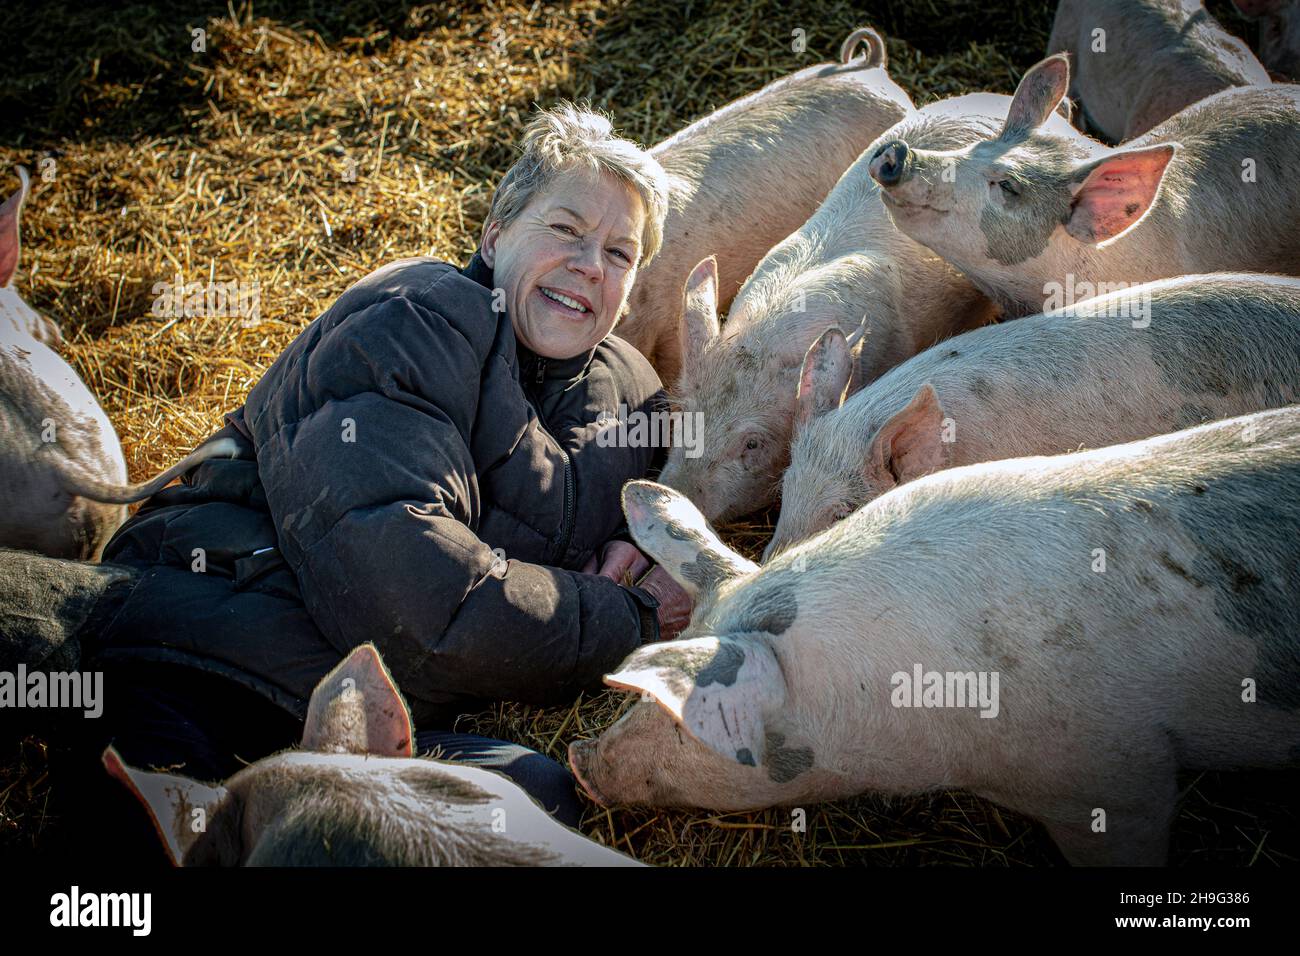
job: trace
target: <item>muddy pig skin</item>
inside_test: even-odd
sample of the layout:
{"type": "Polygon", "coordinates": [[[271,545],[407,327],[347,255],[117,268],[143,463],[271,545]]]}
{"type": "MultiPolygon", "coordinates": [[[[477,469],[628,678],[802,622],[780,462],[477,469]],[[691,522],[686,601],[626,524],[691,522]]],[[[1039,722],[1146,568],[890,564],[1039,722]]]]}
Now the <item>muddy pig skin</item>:
{"type": "Polygon", "coordinates": [[[1071,81],[1065,56],[1053,56],[1033,67],[1022,79],[1001,132],[956,149],[933,142],[944,131],[937,125],[905,120],[871,147],[871,173],[882,186],[882,200],[900,229],[950,262],[1014,317],[1043,312],[1054,288],[1142,283],[1187,274],[1245,271],[1300,275],[1300,232],[1294,228],[1300,209],[1300,177],[1295,176],[1295,159],[1300,153],[1300,87],[1288,84],[1231,88],[1192,105],[1130,143],[1112,149],[1070,127],[1048,122],[1071,81]]]}
{"type": "Polygon", "coordinates": [[[1267,71],[1243,41],[1228,33],[1197,0],[1062,0],[1058,6],[1047,53],[1070,53],[1072,80],[1069,94],[1080,101],[1089,125],[1111,141],[1125,141],[1145,133],[1188,106],[1232,86],[1268,85],[1271,81],[1267,71]]]}
{"type": "Polygon", "coordinates": [[[884,42],[876,31],[862,27],[845,38],[838,63],[821,63],[780,79],[709,114],[650,149],[670,177],[670,198],[661,253],[639,273],[629,298],[628,313],[614,330],[649,358],[667,387],[675,385],[682,359],[682,290],[689,274],[706,256],[717,256],[720,295],[724,308],[767,251],[807,220],[844,172],[876,137],[913,110],[909,97],[888,75],[884,42]]]}
{"type": "Polygon", "coordinates": [[[145,803],[176,865],[321,866],[543,866],[556,865],[637,866],[630,858],[600,846],[557,822],[518,786],[500,774],[471,766],[413,756],[413,733],[409,712],[373,644],[359,646],[316,687],[311,699],[301,748],[265,758],[240,771],[224,785],[208,785],[178,775],[144,771],[126,766],[111,747],[104,752],[105,767],[145,803]]]}
{"type": "Polygon", "coordinates": [[[1300,399],[1300,280],[1281,276],[1215,274],[1166,280],[1083,301],[1072,308],[973,331],[950,339],[907,361],[836,407],[847,380],[847,345],[836,329],[827,333],[806,362],[801,381],[799,423],[782,489],[780,517],[767,558],[821,530],[899,484],[939,469],[996,459],[1067,452],[1130,441],[1214,420],[1285,405],[1300,399]]]}
{"type": "Polygon", "coordinates": [[[603,803],[741,810],[845,798],[868,790],[894,796],[961,788],[1042,821],[1069,861],[1078,864],[1163,864],[1178,796],[1177,770],[1284,767],[1300,760],[1300,406],[1247,415],[1127,444],[1060,456],[1010,459],[942,471],[888,492],[825,532],[758,567],[724,547],[692,504],[662,485],[634,481],[625,487],[624,508],[635,540],[697,597],[696,611],[681,640],[638,648],[606,681],[643,697],[599,738],[570,744],[570,764],[589,793],[603,803]]]}

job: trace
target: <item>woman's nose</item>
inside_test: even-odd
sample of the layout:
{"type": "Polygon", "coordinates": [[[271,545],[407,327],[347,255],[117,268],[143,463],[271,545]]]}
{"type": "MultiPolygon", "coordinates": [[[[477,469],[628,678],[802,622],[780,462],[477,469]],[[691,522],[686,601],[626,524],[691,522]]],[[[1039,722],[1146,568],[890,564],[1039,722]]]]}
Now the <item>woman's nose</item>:
{"type": "Polygon", "coordinates": [[[600,280],[603,276],[603,265],[600,253],[600,243],[589,239],[582,242],[573,255],[570,266],[573,270],[596,281],[600,280]]]}

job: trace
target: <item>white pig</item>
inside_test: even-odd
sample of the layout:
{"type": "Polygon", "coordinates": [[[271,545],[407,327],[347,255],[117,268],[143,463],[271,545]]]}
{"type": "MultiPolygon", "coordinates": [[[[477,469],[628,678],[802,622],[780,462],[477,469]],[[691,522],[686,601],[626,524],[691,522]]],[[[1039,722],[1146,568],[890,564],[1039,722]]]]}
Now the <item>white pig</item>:
{"type": "Polygon", "coordinates": [[[20,167],[21,189],[0,208],[0,495],[0,546],[36,551],[55,557],[98,560],[108,540],[127,515],[124,505],[150,496],[187,469],[208,458],[235,453],[235,443],[227,438],[207,444],[156,478],[139,485],[127,485],[127,469],[118,438],[102,408],[72,368],[49,346],[61,341],[57,326],[31,309],[11,287],[20,249],[19,214],[29,186],[27,172],[20,167]]]}
{"type": "Polygon", "coordinates": [[[1300,0],[1232,0],[1235,6],[1244,16],[1257,19],[1259,26],[1259,39],[1258,48],[1260,58],[1269,69],[1280,76],[1291,79],[1300,79],[1300,0]]]}
{"type": "Polygon", "coordinates": [[[860,27],[843,42],[838,62],[810,66],[716,110],[655,146],[651,152],[669,175],[670,193],[662,251],[637,277],[629,299],[629,314],[621,320],[614,333],[636,346],[653,364],[668,386],[675,384],[681,367],[681,302],[683,286],[691,270],[706,256],[717,256],[720,298],[726,305],[768,250],[806,221],[842,174],[877,136],[913,110],[907,94],[887,75],[884,41],[873,29],[860,27]],[[852,57],[861,44],[865,54],[852,57]]]}
{"type": "Polygon", "coordinates": [[[1060,453],[1130,441],[1218,419],[1285,405],[1300,398],[1300,279],[1252,274],[1215,274],[1165,280],[1087,300],[1071,308],[969,332],[941,343],[899,366],[836,407],[849,373],[848,347],[837,329],[828,332],[810,352],[801,376],[797,430],[783,484],[780,516],[766,558],[816,533],[894,487],[935,470],[996,459],[1060,453]]]}
{"type": "Polygon", "coordinates": [[[871,169],[893,221],[907,234],[948,260],[1013,316],[1035,314],[1064,288],[1068,297],[1077,284],[1137,283],[1184,274],[1228,271],[1300,273],[1300,233],[1293,227],[1300,208],[1300,180],[1292,168],[1300,149],[1300,87],[1284,84],[1230,89],[1188,107],[1131,144],[1113,149],[1048,119],[1067,91],[1070,76],[1065,56],[1052,56],[1032,68],[1020,82],[1005,125],[997,135],[957,149],[934,148],[927,140],[933,130],[910,131],[907,119],[872,147],[871,169]]]}
{"type": "MultiPolygon", "coordinates": [[[[886,213],[869,172],[869,151],[849,168],[810,220],[768,253],[737,295],[724,328],[718,329],[716,281],[703,263],[688,281],[684,319],[685,362],[675,395],[684,412],[700,415],[699,457],[689,457],[683,447],[672,447],[661,480],[688,495],[711,521],[725,521],[774,503],[788,458],[799,372],[807,350],[830,324],[849,336],[860,328],[866,332],[856,350],[854,387],[867,382],[939,340],[991,321],[994,306],[944,261],[900,232],[886,213]]],[[[953,149],[994,134],[1003,125],[1010,97],[977,93],[929,105],[902,122],[906,128],[935,129],[934,145],[953,149]]],[[[1052,121],[1069,130],[1068,119],[1057,114],[1052,121]]]]}
{"type": "Polygon", "coordinates": [[[144,802],[175,865],[270,866],[521,866],[544,865],[640,866],[624,855],[596,844],[561,824],[507,777],[474,766],[414,756],[414,736],[408,708],[372,643],[359,646],[321,681],[311,696],[301,750],[291,750],[255,762],[222,785],[207,785],[176,774],[143,771],[127,766],[111,746],[103,753],[104,766],[144,802]],[[202,810],[204,827],[194,827],[195,812],[202,810]]]}
{"type": "Polygon", "coordinates": [[[1229,34],[1197,0],[1061,0],[1058,6],[1047,53],[1070,53],[1072,68],[1071,95],[1080,100],[1089,125],[1112,141],[1125,141],[1143,134],[1188,106],[1232,86],[1266,85],[1272,82],[1266,70],[1243,41],[1229,34]]]}
{"type": "Polygon", "coordinates": [[[759,569],[724,546],[689,502],[666,487],[637,481],[625,487],[624,507],[637,542],[698,597],[696,611],[681,640],[640,647],[605,681],[644,697],[599,738],[570,745],[570,764],[589,793],[602,803],[742,810],[844,798],[870,790],[893,796],[961,788],[1040,820],[1071,863],[1162,864],[1178,799],[1177,770],[1281,767],[1300,758],[1300,408],[1290,406],[1135,442],[1071,455],[1003,460],[943,471],[900,487],[759,569]]]}

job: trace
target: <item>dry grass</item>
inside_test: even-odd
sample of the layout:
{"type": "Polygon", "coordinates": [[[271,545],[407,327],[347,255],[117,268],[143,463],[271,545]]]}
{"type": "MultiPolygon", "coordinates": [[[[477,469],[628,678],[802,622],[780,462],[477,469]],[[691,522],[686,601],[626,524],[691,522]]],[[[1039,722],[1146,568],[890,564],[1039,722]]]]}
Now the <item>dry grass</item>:
{"type": "MultiPolygon", "coordinates": [[[[57,2],[11,13],[0,51],[9,78],[0,90],[0,170],[22,161],[38,176],[25,215],[25,250],[18,285],[33,306],[63,324],[69,360],[98,396],[118,431],[135,481],[164,468],[216,429],[290,340],[352,281],[393,258],[422,254],[467,261],[495,181],[512,161],[517,134],[532,105],[578,96],[611,111],[625,133],[647,144],[785,72],[831,57],[850,28],[871,23],[888,37],[892,73],[919,103],[980,88],[1010,92],[1020,72],[1040,57],[1051,21],[1051,3],[909,0],[851,5],[841,0],[659,3],[644,0],[416,5],[344,1],[340,3],[134,6],[57,2]],[[182,280],[257,282],[261,313],[255,318],[154,318],[154,283],[182,280]],[[191,28],[206,30],[206,52],[191,51],[191,28]],[[794,29],[806,30],[808,53],[791,52],[794,29]]],[[[1018,866],[1059,860],[1040,828],[964,793],[886,802],[870,798],[807,808],[807,832],[794,833],[789,810],[719,816],[687,812],[590,811],[586,831],[651,863],[681,865],[965,864],[1018,866]]],[[[1190,779],[1174,845],[1176,862],[1294,863],[1300,854],[1299,821],[1283,776],[1190,779]]],[[[457,729],[517,740],[562,760],[566,743],[606,727],[626,704],[621,696],[608,692],[561,709],[506,705],[462,719],[457,729]]],[[[49,823],[45,742],[16,732],[0,734],[0,846],[39,846],[49,823]]],[[[772,525],[770,516],[723,530],[741,551],[759,552],[772,525]]]]}

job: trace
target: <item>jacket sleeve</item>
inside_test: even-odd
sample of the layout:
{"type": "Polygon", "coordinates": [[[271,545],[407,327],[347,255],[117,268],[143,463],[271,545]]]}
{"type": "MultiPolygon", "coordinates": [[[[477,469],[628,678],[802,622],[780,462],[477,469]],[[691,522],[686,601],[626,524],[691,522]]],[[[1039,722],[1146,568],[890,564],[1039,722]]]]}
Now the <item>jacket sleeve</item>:
{"type": "Polygon", "coordinates": [[[305,360],[297,385],[313,397],[310,413],[258,425],[258,468],[284,557],[295,571],[309,614],[340,653],[373,640],[404,692],[436,704],[467,698],[508,699],[539,703],[559,702],[596,683],[641,642],[646,599],[605,578],[511,560],[494,569],[494,554],[468,527],[479,495],[470,443],[477,416],[492,410],[477,408],[481,370],[489,349],[421,304],[397,296],[367,306],[325,332],[305,360]]]}

